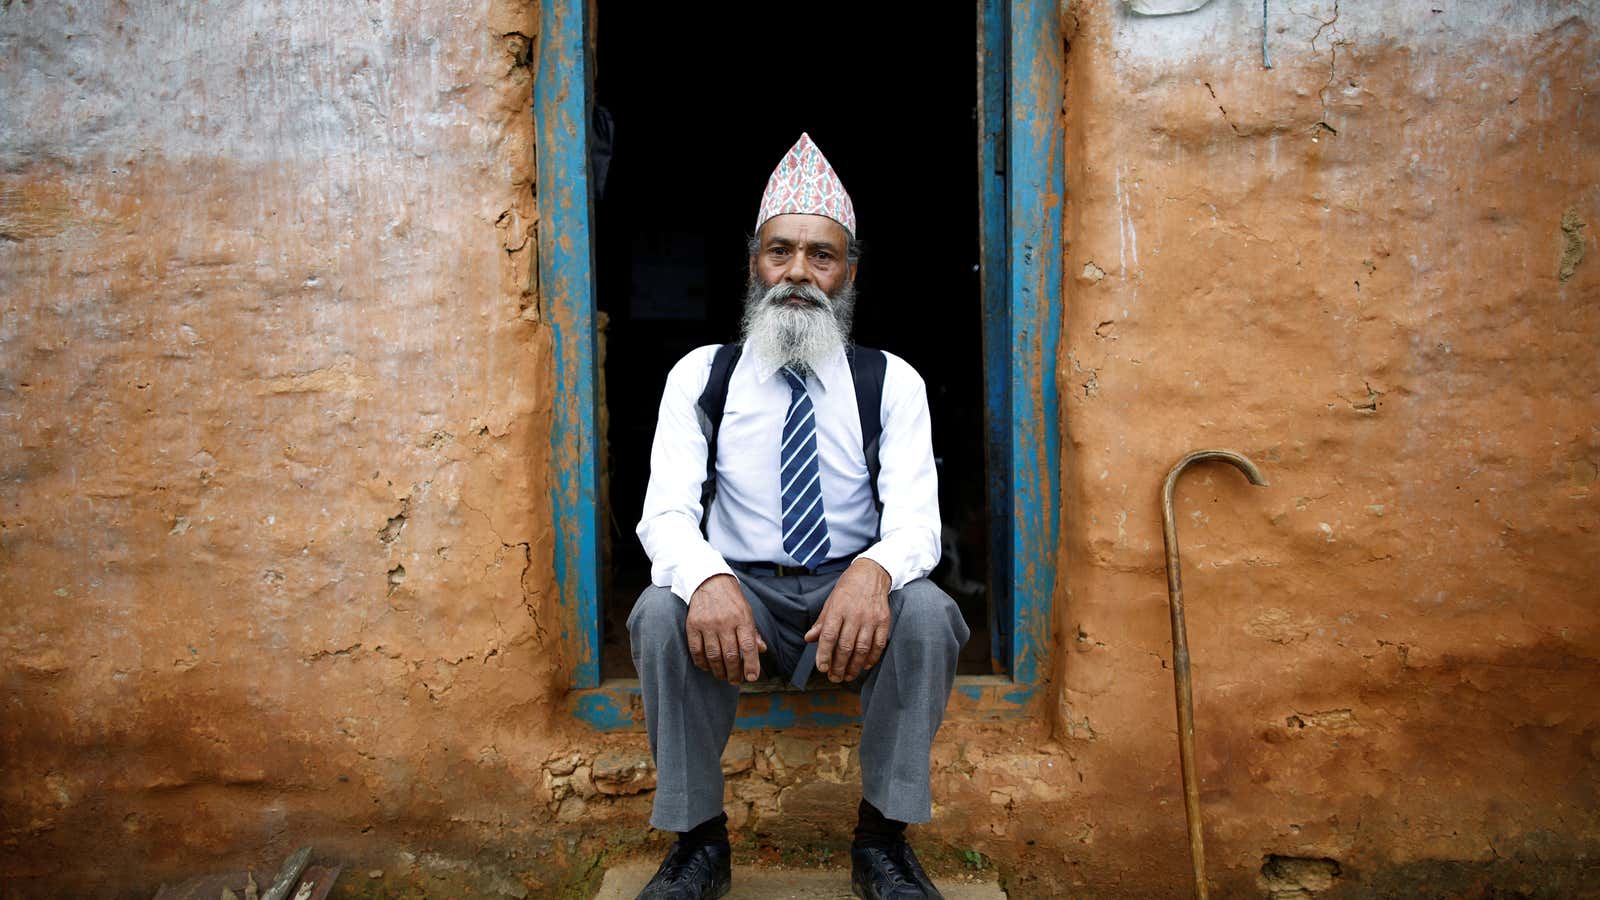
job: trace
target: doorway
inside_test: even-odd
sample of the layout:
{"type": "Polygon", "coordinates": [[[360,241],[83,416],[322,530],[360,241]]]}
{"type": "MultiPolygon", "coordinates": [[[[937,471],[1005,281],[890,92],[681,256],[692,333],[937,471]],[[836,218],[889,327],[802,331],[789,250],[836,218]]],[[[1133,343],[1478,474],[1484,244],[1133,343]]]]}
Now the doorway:
{"type": "Polygon", "coordinates": [[[807,6],[804,14],[746,7],[712,22],[680,8],[599,0],[595,25],[591,172],[596,296],[604,351],[601,468],[601,677],[632,677],[624,622],[650,574],[634,533],[648,477],[648,455],[665,374],[681,355],[702,344],[736,340],[746,275],[746,243],[767,176],[803,130],[813,136],[852,195],[865,251],[859,272],[855,340],[903,356],[927,381],[945,531],[945,559],[933,575],[960,604],[973,633],[962,658],[962,674],[995,673],[990,637],[989,528],[984,445],[984,355],[980,263],[976,15],[908,16],[896,8],[870,5],[807,6]]]}

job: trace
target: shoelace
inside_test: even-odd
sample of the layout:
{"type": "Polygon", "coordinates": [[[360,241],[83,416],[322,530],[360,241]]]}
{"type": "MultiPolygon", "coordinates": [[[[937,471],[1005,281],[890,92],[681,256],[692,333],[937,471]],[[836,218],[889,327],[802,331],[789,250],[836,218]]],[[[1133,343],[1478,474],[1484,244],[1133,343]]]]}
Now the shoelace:
{"type": "Polygon", "coordinates": [[[669,884],[678,884],[691,883],[697,879],[699,870],[709,863],[708,857],[697,853],[699,846],[685,846],[680,843],[676,845],[666,864],[677,871],[667,879],[669,884]]]}
{"type": "Polygon", "coordinates": [[[870,847],[866,848],[868,853],[883,859],[888,864],[877,867],[879,871],[885,874],[889,882],[889,888],[913,885],[914,881],[906,877],[904,863],[885,848],[870,847]]]}

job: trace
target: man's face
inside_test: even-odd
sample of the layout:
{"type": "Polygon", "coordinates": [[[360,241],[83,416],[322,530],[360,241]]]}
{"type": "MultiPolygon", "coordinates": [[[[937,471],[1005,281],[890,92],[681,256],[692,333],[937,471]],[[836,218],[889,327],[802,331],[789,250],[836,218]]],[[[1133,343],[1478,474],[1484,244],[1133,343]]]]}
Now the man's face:
{"type": "MultiPolygon", "coordinates": [[[[763,224],[758,235],[758,249],[751,261],[751,274],[764,285],[773,286],[782,283],[814,286],[830,296],[855,279],[855,266],[847,262],[846,253],[849,237],[843,226],[826,216],[803,214],[785,214],[772,217],[763,224]]],[[[789,302],[804,303],[799,298],[789,302]]]]}
{"type": "Polygon", "coordinates": [[[854,301],[854,268],[846,259],[848,235],[841,225],[823,216],[792,214],[774,217],[763,225],[751,260],[742,331],[744,343],[764,360],[813,372],[841,351],[849,337],[854,301]]]}

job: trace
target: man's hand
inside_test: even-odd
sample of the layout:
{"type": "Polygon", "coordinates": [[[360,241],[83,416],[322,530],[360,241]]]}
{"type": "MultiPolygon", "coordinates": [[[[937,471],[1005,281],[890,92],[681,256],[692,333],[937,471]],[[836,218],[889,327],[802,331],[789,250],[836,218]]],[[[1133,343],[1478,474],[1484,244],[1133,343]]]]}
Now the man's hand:
{"type": "Polygon", "coordinates": [[[803,638],[808,642],[818,641],[817,668],[836,683],[853,680],[865,669],[869,669],[881,659],[890,635],[891,617],[887,600],[892,582],[888,573],[877,562],[858,557],[841,576],[825,603],[819,618],[803,638]]]}
{"type": "Polygon", "coordinates": [[[768,649],[757,630],[748,602],[733,575],[719,574],[705,580],[691,597],[686,622],[687,643],[694,665],[729,683],[737,684],[741,679],[754,682],[760,675],[759,653],[768,649]]]}

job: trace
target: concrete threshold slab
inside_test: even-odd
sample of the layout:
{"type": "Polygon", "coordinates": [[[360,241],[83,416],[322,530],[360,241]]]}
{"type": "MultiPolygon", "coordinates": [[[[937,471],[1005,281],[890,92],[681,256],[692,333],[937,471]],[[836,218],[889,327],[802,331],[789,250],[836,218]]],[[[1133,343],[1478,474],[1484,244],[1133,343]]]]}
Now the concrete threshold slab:
{"type": "MultiPolygon", "coordinates": [[[[725,900],[849,900],[852,896],[849,869],[777,869],[736,865],[733,870],[733,887],[725,900]]],[[[634,900],[655,872],[659,862],[640,861],[619,864],[607,869],[595,900],[634,900]]],[[[969,878],[960,876],[936,878],[935,882],[947,900],[1006,900],[1007,896],[991,874],[969,878]]]]}

